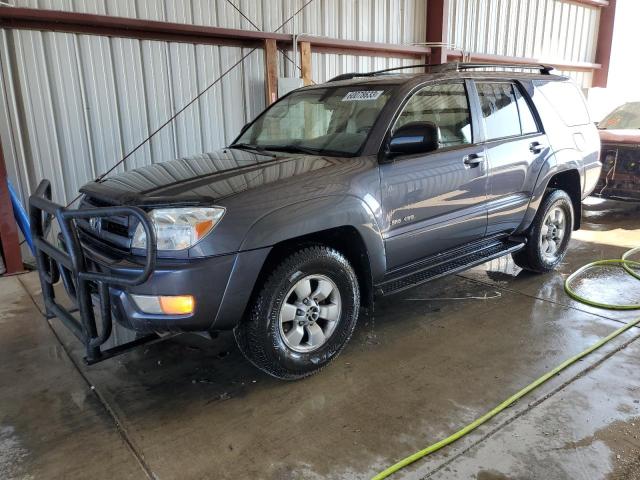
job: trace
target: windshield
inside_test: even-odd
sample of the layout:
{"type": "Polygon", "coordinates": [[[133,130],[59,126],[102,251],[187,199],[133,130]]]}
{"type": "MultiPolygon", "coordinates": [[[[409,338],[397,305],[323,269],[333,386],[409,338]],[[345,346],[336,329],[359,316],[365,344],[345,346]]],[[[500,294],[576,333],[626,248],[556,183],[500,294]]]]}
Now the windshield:
{"type": "Polygon", "coordinates": [[[382,109],[392,93],[393,85],[377,85],[373,86],[353,85],[351,86],[318,88],[294,92],[271,107],[242,134],[232,146],[268,150],[344,156],[350,156],[359,152],[382,109]]]}
{"type": "Polygon", "coordinates": [[[603,129],[640,129],[640,102],[634,102],[625,104],[617,108],[603,119],[598,125],[598,128],[603,129]]]}

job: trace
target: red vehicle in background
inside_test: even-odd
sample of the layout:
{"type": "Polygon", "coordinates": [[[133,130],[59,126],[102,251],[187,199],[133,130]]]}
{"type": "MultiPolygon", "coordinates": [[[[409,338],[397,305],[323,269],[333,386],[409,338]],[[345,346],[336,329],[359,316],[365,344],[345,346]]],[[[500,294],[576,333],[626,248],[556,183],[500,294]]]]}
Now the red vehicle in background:
{"type": "Polygon", "coordinates": [[[631,102],[618,107],[605,117],[598,125],[602,147],[601,158],[603,165],[601,176],[595,189],[593,195],[605,198],[640,201],[640,102],[631,102]]]}

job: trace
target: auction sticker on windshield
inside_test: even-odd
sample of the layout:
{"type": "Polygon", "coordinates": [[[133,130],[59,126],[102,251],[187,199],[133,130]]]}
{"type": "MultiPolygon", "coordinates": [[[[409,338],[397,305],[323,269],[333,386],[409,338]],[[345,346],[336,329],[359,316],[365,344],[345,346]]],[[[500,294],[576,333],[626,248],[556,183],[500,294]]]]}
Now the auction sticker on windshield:
{"type": "Polygon", "coordinates": [[[343,97],[342,101],[370,101],[377,100],[385,91],[377,91],[367,90],[365,91],[353,91],[349,92],[343,97]]]}

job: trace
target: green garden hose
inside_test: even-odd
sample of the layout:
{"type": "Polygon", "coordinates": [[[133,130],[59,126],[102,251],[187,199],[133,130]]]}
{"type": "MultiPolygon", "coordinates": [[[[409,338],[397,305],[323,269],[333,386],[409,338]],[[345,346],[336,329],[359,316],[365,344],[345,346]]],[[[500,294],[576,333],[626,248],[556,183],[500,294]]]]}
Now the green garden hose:
{"type": "MultiPolygon", "coordinates": [[[[628,330],[640,324],[640,316],[616,330],[587,349],[563,362],[513,395],[485,414],[448,437],[421,450],[403,459],[374,476],[372,480],[379,480],[384,479],[408,465],[449,445],[463,437],[491,419],[508,407],[570,366],[598,349],[628,330]]],[[[621,267],[636,279],[640,280],[640,275],[635,269],[640,267],[640,262],[629,260],[630,256],[640,252],[640,247],[628,251],[619,259],[602,260],[589,263],[573,273],[566,279],[564,287],[567,294],[572,298],[582,303],[595,307],[614,310],[629,310],[640,309],[640,304],[631,305],[609,304],[586,298],[575,292],[571,285],[577,276],[592,268],[615,265],[621,267]]]]}

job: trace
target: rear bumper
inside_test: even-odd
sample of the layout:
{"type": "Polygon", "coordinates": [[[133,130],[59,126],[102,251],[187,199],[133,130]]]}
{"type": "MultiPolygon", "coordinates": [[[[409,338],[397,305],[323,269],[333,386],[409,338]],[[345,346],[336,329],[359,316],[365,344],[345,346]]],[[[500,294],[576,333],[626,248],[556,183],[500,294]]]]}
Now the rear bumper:
{"type": "Polygon", "coordinates": [[[602,164],[599,160],[590,164],[584,165],[584,183],[582,195],[582,199],[588,197],[595,189],[602,172],[602,164]]]}
{"type": "MultiPolygon", "coordinates": [[[[253,251],[182,261],[158,259],[153,273],[147,281],[139,285],[127,287],[110,286],[109,290],[111,299],[113,315],[118,322],[125,327],[140,332],[209,331],[213,329],[229,329],[234,327],[242,316],[265,258],[270,249],[261,249],[253,251]],[[166,315],[145,313],[138,308],[130,294],[147,295],[192,295],[195,300],[195,308],[193,314],[183,315],[166,315]]],[[[102,273],[129,276],[136,276],[143,266],[126,259],[113,259],[94,246],[84,243],[83,248],[87,260],[93,264],[94,268],[102,273]]]]}

